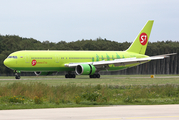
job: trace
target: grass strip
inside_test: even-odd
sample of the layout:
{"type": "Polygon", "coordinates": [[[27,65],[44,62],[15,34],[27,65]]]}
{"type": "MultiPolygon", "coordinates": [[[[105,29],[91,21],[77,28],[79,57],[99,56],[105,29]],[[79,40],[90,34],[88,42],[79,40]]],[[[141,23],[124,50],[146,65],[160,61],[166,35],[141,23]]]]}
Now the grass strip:
{"type": "Polygon", "coordinates": [[[41,82],[33,82],[25,83],[21,82],[17,82],[0,85],[0,110],[7,109],[14,109],[49,108],[72,107],[80,107],[108,105],[142,105],[165,104],[179,104],[179,85],[172,84],[156,85],[158,84],[152,85],[122,85],[124,86],[116,85],[109,85],[111,84],[101,85],[102,84],[93,85],[89,84],[84,86],[80,86],[74,83],[63,84],[55,86],[46,84],[41,82]]]}

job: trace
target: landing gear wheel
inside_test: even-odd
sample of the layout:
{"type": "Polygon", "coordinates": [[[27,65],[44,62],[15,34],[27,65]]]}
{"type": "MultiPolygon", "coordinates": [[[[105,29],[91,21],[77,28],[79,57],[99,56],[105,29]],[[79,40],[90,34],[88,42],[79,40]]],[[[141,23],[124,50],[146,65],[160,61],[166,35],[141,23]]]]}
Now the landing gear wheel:
{"type": "Polygon", "coordinates": [[[93,75],[88,76],[91,78],[93,78],[93,75]]]}
{"type": "Polygon", "coordinates": [[[95,75],[94,73],[93,78],[96,78],[96,74],[95,75]]]}
{"type": "Polygon", "coordinates": [[[72,78],[75,78],[77,76],[74,74],[72,74],[72,78]]]}
{"type": "Polygon", "coordinates": [[[92,78],[100,78],[100,74],[97,73],[97,74],[90,75],[89,77],[92,78]]]}
{"type": "Polygon", "coordinates": [[[65,78],[69,78],[69,74],[67,74],[66,73],[65,78]]]}
{"type": "Polygon", "coordinates": [[[100,78],[100,74],[96,74],[96,78],[100,78]]]}
{"type": "Polygon", "coordinates": [[[72,78],[72,74],[69,74],[69,78],[72,78]]]}
{"type": "Polygon", "coordinates": [[[16,79],[20,79],[20,76],[15,76],[16,79]]]}
{"type": "Polygon", "coordinates": [[[15,79],[20,79],[20,75],[17,73],[15,73],[15,79]]]}
{"type": "Polygon", "coordinates": [[[65,78],[75,78],[77,76],[74,74],[67,74],[66,73],[65,78]]]}

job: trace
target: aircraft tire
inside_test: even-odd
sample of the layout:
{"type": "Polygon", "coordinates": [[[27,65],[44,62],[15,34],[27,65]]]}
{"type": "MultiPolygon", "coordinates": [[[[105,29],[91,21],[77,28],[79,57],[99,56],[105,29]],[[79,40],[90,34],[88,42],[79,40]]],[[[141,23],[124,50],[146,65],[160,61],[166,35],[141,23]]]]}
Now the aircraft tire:
{"type": "Polygon", "coordinates": [[[69,74],[67,74],[66,73],[65,78],[69,78],[69,74]]]}
{"type": "Polygon", "coordinates": [[[68,74],[70,79],[71,78],[74,76],[72,74],[68,74]]]}
{"type": "Polygon", "coordinates": [[[100,74],[96,74],[96,78],[100,78],[100,74]]]}
{"type": "Polygon", "coordinates": [[[92,74],[94,75],[89,75],[90,78],[100,78],[100,74],[92,74]]]}
{"type": "Polygon", "coordinates": [[[93,78],[93,75],[89,75],[90,78],[93,78]]]}
{"type": "Polygon", "coordinates": [[[72,78],[76,78],[76,75],[74,74],[72,74],[72,78]]]}
{"type": "Polygon", "coordinates": [[[76,75],[74,74],[67,74],[66,73],[65,78],[76,78],[76,75]]]}
{"type": "Polygon", "coordinates": [[[20,77],[21,76],[17,75],[16,74],[15,79],[20,79],[20,77]]]}
{"type": "Polygon", "coordinates": [[[97,75],[95,74],[94,73],[93,78],[97,78],[97,75]]]}

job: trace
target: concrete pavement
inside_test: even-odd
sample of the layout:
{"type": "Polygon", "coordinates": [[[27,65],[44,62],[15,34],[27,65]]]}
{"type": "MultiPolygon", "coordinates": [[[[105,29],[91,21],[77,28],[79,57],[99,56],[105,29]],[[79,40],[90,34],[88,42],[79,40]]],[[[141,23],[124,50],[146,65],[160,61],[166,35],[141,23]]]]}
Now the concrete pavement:
{"type": "Polygon", "coordinates": [[[139,120],[179,120],[179,105],[122,105],[120,106],[99,107],[94,107],[74,108],[65,108],[45,109],[33,109],[13,110],[0,110],[0,120],[118,120],[122,119],[139,120]]]}

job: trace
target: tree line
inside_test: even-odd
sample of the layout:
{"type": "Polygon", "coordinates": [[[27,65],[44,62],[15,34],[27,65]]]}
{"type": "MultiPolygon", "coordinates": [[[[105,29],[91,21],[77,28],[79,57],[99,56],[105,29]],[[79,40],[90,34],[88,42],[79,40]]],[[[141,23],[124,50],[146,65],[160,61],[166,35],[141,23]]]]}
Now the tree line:
{"type": "MultiPolygon", "coordinates": [[[[131,42],[127,42],[119,43],[118,42],[100,38],[100,37],[94,40],[90,39],[91,40],[83,40],[85,39],[70,42],[60,41],[56,43],[52,42],[46,41],[41,42],[32,38],[23,38],[16,35],[0,35],[0,74],[3,75],[8,75],[13,74],[13,71],[8,68],[4,66],[3,62],[4,60],[10,53],[21,50],[73,50],[98,50],[115,51],[119,51],[126,50],[131,44],[131,42]]],[[[101,72],[104,74],[178,74],[179,72],[179,57],[178,55],[174,55],[169,58],[166,58],[162,60],[158,60],[149,62],[135,67],[120,71],[105,73],[107,72],[101,72]]],[[[152,56],[155,55],[165,54],[172,53],[179,53],[179,41],[174,41],[169,40],[165,41],[149,42],[148,45],[146,52],[146,55],[152,56]]]]}

